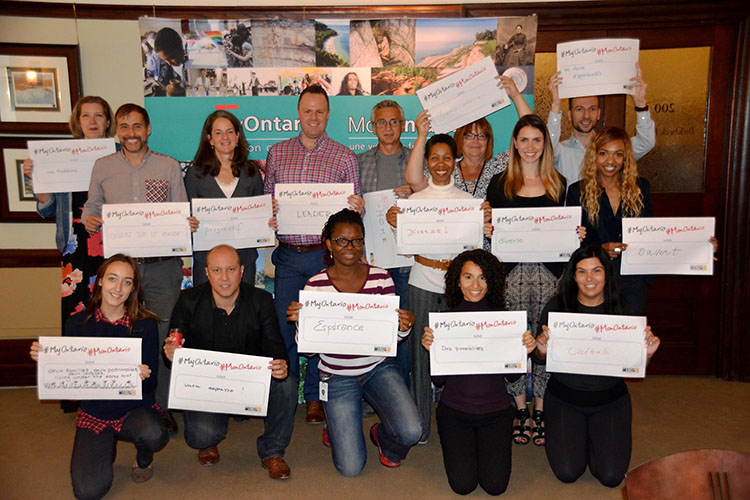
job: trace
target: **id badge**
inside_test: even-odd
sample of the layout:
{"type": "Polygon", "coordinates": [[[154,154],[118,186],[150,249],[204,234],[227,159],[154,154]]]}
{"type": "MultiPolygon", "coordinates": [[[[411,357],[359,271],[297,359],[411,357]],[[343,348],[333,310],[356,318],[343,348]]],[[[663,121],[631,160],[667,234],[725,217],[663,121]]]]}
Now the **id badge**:
{"type": "Polygon", "coordinates": [[[319,397],[320,401],[327,402],[328,400],[328,382],[320,381],[319,384],[319,397]]]}

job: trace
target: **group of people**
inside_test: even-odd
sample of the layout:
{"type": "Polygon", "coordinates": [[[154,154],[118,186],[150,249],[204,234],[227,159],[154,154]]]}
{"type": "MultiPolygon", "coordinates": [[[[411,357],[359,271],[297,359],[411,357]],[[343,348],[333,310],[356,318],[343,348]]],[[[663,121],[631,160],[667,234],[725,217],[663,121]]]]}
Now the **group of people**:
{"type": "MultiPolygon", "coordinates": [[[[611,127],[595,132],[599,111],[596,97],[571,99],[569,112],[575,136],[562,143],[530,109],[510,78],[499,76],[497,85],[505,88],[520,114],[508,150],[493,157],[493,132],[485,118],[459,128],[454,135],[430,135],[429,111],[416,117],[417,138],[411,151],[399,141],[405,126],[404,110],[391,99],[376,103],[370,117],[378,145],[358,155],[328,137],[329,100],[324,87],[308,85],[298,99],[299,136],[271,146],[263,173],[248,157],[248,144],[237,117],[223,110],[212,112],[204,123],[196,156],[183,178],[177,161],[148,149],[150,126],[147,110],[132,103],[121,106],[114,115],[105,100],[90,96],[79,100],[71,118],[71,130],[78,139],[108,137],[115,129],[120,150],[95,162],[88,193],[37,194],[40,216],[57,215],[57,245],[63,256],[63,335],[142,337],[142,401],[83,401],[78,409],[71,474],[77,498],[102,498],[112,485],[112,463],[118,439],[134,443],[138,452],[131,471],[134,482],[146,481],[153,475],[153,456],[178,429],[167,403],[170,364],[176,349],[183,347],[270,357],[271,387],[264,431],[257,444],[262,465],[275,480],[291,477],[283,455],[290,441],[301,369],[296,339],[300,289],[399,296],[397,356],[393,357],[308,353],[303,377],[307,423],[324,425],[321,441],[332,449],[334,467],[346,477],[361,473],[367,456],[361,419],[368,403],[381,420],[368,431],[383,466],[398,468],[412,446],[430,439],[432,383],[443,388],[436,416],[448,482],[456,493],[466,494],[480,486],[494,496],[506,490],[510,474],[511,443],[545,445],[552,471],[564,482],[573,482],[588,468],[604,485],[615,486],[623,479],[630,457],[630,404],[625,383],[619,378],[545,373],[548,311],[643,315],[646,278],[619,276],[619,263],[622,253],[621,217],[650,216],[648,182],[638,177],[633,142],[624,131],[611,127]],[[347,208],[331,216],[320,235],[280,234],[272,258],[275,268],[275,296],[254,286],[256,251],[223,245],[193,255],[194,288],[181,291],[182,263],[175,257],[132,258],[121,253],[103,260],[101,232],[103,204],[274,195],[276,183],[351,183],[355,187],[347,208]],[[583,218],[577,232],[582,244],[568,263],[502,263],[485,248],[456,254],[416,255],[413,267],[382,269],[366,263],[364,256],[363,193],[391,189],[397,198],[424,199],[482,198],[487,222],[491,208],[581,205],[583,218]],[[533,362],[534,414],[527,407],[526,374],[430,377],[428,351],[434,338],[427,321],[429,312],[526,310],[529,324],[522,341],[533,362]],[[183,331],[181,346],[169,342],[169,327],[183,331]],[[585,150],[577,167],[568,168],[580,146],[585,150]]],[[[185,440],[205,466],[220,460],[218,445],[226,436],[230,415],[183,410],[185,440]]],[[[645,103],[646,84],[639,75],[633,80],[636,107],[652,135],[654,128],[645,103]]],[[[660,343],[647,327],[643,337],[650,358],[660,343]]],[[[554,106],[559,106],[557,74],[550,81],[554,106]]],[[[385,218],[395,227],[399,208],[392,207],[385,218]]],[[[30,354],[35,360],[43,346],[33,343],[30,354]]],[[[187,217],[192,231],[201,225],[197,217],[187,217]]],[[[33,162],[25,161],[24,172],[31,177],[33,162]]],[[[485,236],[491,236],[492,225],[485,223],[485,236]]],[[[277,230],[275,214],[267,224],[277,230]]]]}

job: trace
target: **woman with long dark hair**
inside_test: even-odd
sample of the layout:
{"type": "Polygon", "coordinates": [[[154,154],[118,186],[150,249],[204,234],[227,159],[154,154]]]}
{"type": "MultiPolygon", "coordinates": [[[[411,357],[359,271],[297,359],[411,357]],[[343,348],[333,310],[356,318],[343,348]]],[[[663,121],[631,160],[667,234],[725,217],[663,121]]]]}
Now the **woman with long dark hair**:
{"type": "MultiPolygon", "coordinates": [[[[67,336],[141,338],[141,363],[138,367],[142,383],[142,400],[85,400],[81,402],[76,421],[76,431],[70,468],[74,494],[78,499],[100,499],[110,490],[113,480],[113,463],[115,459],[117,440],[135,443],[137,453],[130,476],[134,482],[145,482],[153,476],[153,455],[168,442],[168,434],[160,412],[155,403],[159,351],[157,325],[158,317],[142,305],[139,275],[135,261],[129,256],[117,254],[103,262],[98,271],[91,298],[84,310],[67,319],[65,332],[67,336]]],[[[34,341],[29,352],[35,362],[43,346],[34,341]]]]}
{"type": "MultiPolygon", "coordinates": [[[[382,420],[370,428],[370,439],[377,448],[381,464],[389,468],[398,467],[421,434],[422,428],[417,410],[393,357],[320,353],[319,369],[321,382],[328,385],[327,401],[323,402],[327,424],[322,441],[331,447],[334,466],[344,476],[356,476],[363,470],[367,456],[362,428],[362,399],[367,400],[382,420]]],[[[360,215],[353,210],[344,209],[330,216],[323,230],[323,241],[327,250],[324,259],[327,267],[308,281],[304,289],[324,292],[395,295],[395,287],[387,271],[367,264],[362,260],[364,241],[364,226],[360,215]]],[[[414,314],[397,308],[399,322],[398,335],[401,340],[408,335],[414,322],[414,314]]],[[[302,303],[292,301],[287,312],[287,320],[297,322],[302,303]]]]}
{"type": "MultiPolygon", "coordinates": [[[[614,487],[620,484],[629,464],[632,444],[631,431],[632,407],[627,387],[622,378],[564,373],[552,373],[544,395],[547,430],[546,452],[552,470],[561,481],[568,483],[576,481],[588,467],[593,475],[605,486],[614,487]]],[[[541,331],[537,338],[536,357],[542,362],[546,357],[549,337],[548,316],[550,312],[562,312],[616,315],[628,314],[629,310],[620,292],[617,277],[608,254],[601,246],[583,246],[574,252],[564,271],[560,284],[560,292],[550,300],[543,310],[541,318],[541,331]]],[[[660,341],[647,325],[644,334],[648,362],[659,347],[660,341]]]]}
{"type": "MultiPolygon", "coordinates": [[[[258,196],[263,194],[263,182],[255,162],[248,159],[249,147],[239,121],[233,114],[223,110],[217,110],[210,114],[205,120],[201,134],[199,146],[192,164],[186,172],[184,181],[188,199],[199,198],[233,198],[258,196]]],[[[258,254],[255,248],[237,249],[244,269],[243,280],[254,285],[256,270],[255,262],[258,254]]],[[[207,281],[205,270],[207,251],[195,251],[193,255],[193,281],[196,286],[207,281]]],[[[269,220],[270,227],[275,227],[275,218],[269,220]]]]}
{"type": "MultiPolygon", "coordinates": [[[[483,375],[432,376],[433,383],[443,388],[436,415],[445,468],[451,488],[458,494],[467,494],[475,490],[478,484],[490,495],[499,495],[506,490],[511,470],[511,441],[514,413],[504,383],[504,376],[499,374],[483,375]]],[[[503,264],[491,253],[478,249],[460,253],[451,263],[445,275],[445,299],[449,312],[499,311],[504,309],[505,270],[503,264]]],[[[429,351],[434,339],[433,330],[425,326],[421,344],[429,351]]],[[[535,340],[528,329],[523,336],[523,343],[529,353],[535,349],[535,340]]]]}

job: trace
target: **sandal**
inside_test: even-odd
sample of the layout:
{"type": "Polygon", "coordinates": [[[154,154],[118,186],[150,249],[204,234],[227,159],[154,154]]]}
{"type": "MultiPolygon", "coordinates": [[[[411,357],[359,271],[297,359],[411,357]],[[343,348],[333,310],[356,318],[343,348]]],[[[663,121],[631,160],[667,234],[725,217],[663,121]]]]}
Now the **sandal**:
{"type": "Polygon", "coordinates": [[[544,421],[544,415],[543,411],[539,410],[535,410],[533,413],[532,418],[536,425],[532,429],[532,438],[536,446],[545,446],[545,427],[542,425],[544,421]]]}
{"type": "Polygon", "coordinates": [[[523,408],[516,411],[515,417],[520,423],[513,428],[513,439],[516,444],[523,445],[528,444],[531,439],[531,426],[526,425],[526,421],[530,418],[530,414],[528,408],[523,408]]]}

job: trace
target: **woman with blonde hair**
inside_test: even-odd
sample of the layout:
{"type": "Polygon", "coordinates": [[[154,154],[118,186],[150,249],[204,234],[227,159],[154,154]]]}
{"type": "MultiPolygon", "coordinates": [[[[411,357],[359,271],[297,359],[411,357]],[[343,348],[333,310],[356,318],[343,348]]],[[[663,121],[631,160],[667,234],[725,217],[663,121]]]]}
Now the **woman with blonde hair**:
{"type": "MultiPolygon", "coordinates": [[[[584,244],[601,246],[613,262],[616,276],[620,276],[621,256],[628,246],[622,243],[622,217],[651,217],[650,192],[650,184],[646,179],[639,177],[630,138],[625,130],[615,127],[608,127],[596,133],[587,149],[582,170],[582,179],[569,187],[565,204],[572,206],[582,206],[582,223],[587,230],[584,244]]],[[[623,296],[632,314],[641,315],[645,314],[646,292],[650,279],[642,274],[619,277],[623,296]]]]}
{"type": "MultiPolygon", "coordinates": [[[[487,200],[492,208],[528,208],[562,206],[564,201],[566,181],[554,168],[554,154],[545,123],[538,116],[531,114],[520,118],[513,130],[508,168],[491,179],[487,192],[487,200]]],[[[530,331],[537,332],[539,318],[543,307],[556,290],[558,278],[562,273],[562,263],[506,263],[507,275],[505,297],[508,310],[526,310],[530,331]]],[[[537,446],[544,446],[543,407],[543,396],[548,377],[543,365],[535,364],[533,368],[533,393],[535,402],[533,420],[526,403],[527,380],[525,376],[507,386],[509,391],[514,398],[517,410],[513,438],[517,444],[526,444],[533,439],[537,446]]]]}

